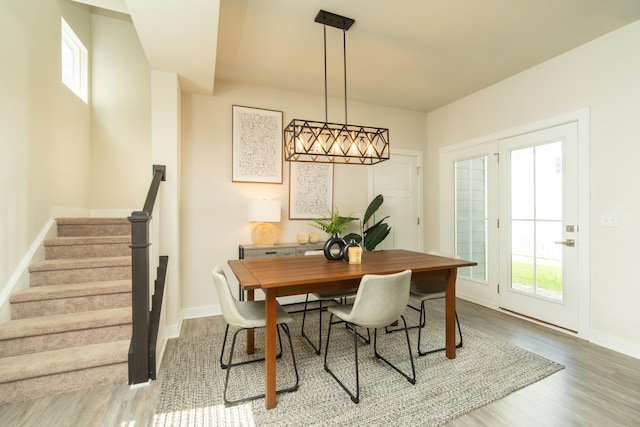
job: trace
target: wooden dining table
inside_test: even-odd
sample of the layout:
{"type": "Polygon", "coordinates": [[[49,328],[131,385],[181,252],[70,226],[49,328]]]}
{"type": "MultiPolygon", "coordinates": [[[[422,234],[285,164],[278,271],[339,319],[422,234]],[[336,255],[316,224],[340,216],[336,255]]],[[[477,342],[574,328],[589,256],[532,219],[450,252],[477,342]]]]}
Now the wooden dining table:
{"type": "MultiPolygon", "coordinates": [[[[455,330],[455,287],[458,268],[477,265],[473,262],[405,250],[382,250],[362,253],[361,264],[350,264],[344,261],[328,260],[322,256],[295,256],[271,258],[254,258],[228,261],[229,266],[235,275],[242,289],[247,292],[246,300],[253,300],[255,289],[261,289],[265,295],[266,320],[265,335],[265,404],[267,409],[275,408],[276,403],[276,298],[286,296],[353,288],[358,286],[362,277],[366,274],[391,274],[408,269],[412,270],[412,280],[427,278],[446,277],[446,357],[452,359],[456,357],[455,330]]],[[[253,333],[247,333],[247,352],[253,352],[253,333]]]]}

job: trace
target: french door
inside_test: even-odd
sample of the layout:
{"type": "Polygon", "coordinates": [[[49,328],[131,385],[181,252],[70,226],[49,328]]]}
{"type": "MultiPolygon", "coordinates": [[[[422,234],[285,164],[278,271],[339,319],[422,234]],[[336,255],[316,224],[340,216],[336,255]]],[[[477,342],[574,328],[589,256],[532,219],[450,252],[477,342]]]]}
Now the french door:
{"type": "Polygon", "coordinates": [[[504,132],[475,141],[444,148],[441,152],[441,250],[457,252],[461,257],[478,263],[477,267],[461,269],[458,273],[457,294],[462,298],[488,306],[507,310],[572,331],[584,331],[588,321],[589,274],[588,269],[588,228],[579,230],[579,216],[584,224],[588,224],[588,116],[580,112],[563,117],[504,132]]]}
{"type": "Polygon", "coordinates": [[[499,298],[500,307],[568,329],[576,331],[578,327],[578,231],[577,122],[565,124],[500,140],[500,171],[501,183],[500,194],[505,196],[500,200],[500,236],[501,260],[499,298]]]}

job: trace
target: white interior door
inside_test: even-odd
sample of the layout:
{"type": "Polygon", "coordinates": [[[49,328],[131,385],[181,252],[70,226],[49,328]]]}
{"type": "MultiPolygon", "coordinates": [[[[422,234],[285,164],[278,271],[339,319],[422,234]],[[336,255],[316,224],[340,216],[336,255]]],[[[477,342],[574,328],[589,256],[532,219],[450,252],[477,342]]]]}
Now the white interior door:
{"type": "Polygon", "coordinates": [[[500,307],[570,330],[578,330],[578,194],[578,127],[576,121],[561,125],[500,140],[500,250],[501,254],[500,271],[499,303],[500,307]]]}
{"type": "Polygon", "coordinates": [[[388,215],[389,217],[386,221],[391,228],[390,235],[375,249],[404,249],[416,251],[423,251],[422,199],[422,153],[408,150],[393,150],[390,159],[372,167],[372,198],[379,194],[383,194],[384,202],[376,214],[376,218],[380,219],[388,215]]]}

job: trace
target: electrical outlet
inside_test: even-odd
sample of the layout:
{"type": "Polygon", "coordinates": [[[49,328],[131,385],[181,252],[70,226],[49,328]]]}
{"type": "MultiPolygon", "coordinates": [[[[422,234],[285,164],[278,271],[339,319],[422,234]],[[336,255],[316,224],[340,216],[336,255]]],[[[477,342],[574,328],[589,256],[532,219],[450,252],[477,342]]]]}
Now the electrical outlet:
{"type": "Polygon", "coordinates": [[[606,227],[619,227],[619,218],[617,213],[604,213],[602,214],[601,215],[601,226],[606,227]]]}

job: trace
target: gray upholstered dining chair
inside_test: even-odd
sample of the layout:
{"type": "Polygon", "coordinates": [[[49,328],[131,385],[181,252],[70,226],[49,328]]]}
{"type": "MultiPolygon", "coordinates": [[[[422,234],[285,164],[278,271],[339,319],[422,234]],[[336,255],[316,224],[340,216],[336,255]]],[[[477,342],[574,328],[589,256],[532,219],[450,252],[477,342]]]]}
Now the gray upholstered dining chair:
{"type": "MultiPolygon", "coordinates": [[[[358,288],[353,288],[351,289],[322,292],[317,292],[306,295],[301,328],[301,334],[309,343],[318,356],[321,352],[322,332],[323,318],[322,313],[326,307],[323,307],[323,303],[337,300],[341,303],[346,303],[347,298],[355,296],[358,288]],[[318,310],[319,314],[318,340],[316,345],[305,332],[305,324],[308,308],[309,298],[310,294],[318,300],[319,304],[318,310]]],[[[305,255],[315,256],[324,254],[323,250],[305,251],[305,255]]]]}
{"type": "Polygon", "coordinates": [[[402,314],[408,303],[411,274],[411,270],[406,270],[402,272],[385,275],[364,275],[359,286],[355,300],[353,304],[333,306],[326,309],[331,313],[325,348],[324,368],[348,394],[354,403],[359,403],[360,386],[359,381],[357,327],[374,328],[374,356],[383,361],[403,376],[413,385],[416,380],[415,369],[406,321],[402,314]],[[328,356],[334,315],[348,324],[353,333],[355,364],[355,393],[349,390],[330,368],[328,364],[328,356]],[[411,376],[403,372],[380,354],[377,347],[377,329],[385,327],[399,319],[403,322],[411,368],[411,376]]]}
{"type": "MultiPolygon", "coordinates": [[[[265,304],[261,301],[237,301],[233,296],[224,272],[220,267],[216,266],[212,271],[212,275],[219,301],[223,317],[227,323],[220,356],[220,367],[227,370],[224,387],[223,397],[226,404],[233,404],[263,398],[264,394],[232,400],[227,398],[227,390],[231,368],[242,365],[263,361],[264,358],[251,359],[233,363],[233,355],[238,333],[249,328],[264,328],[266,324],[265,311],[265,304]],[[234,332],[227,364],[223,362],[223,358],[230,326],[238,329],[234,332]]],[[[294,319],[278,304],[276,308],[276,327],[280,349],[279,357],[282,353],[282,341],[280,335],[281,328],[288,337],[295,374],[295,384],[291,387],[280,389],[277,393],[289,392],[298,390],[299,376],[293,346],[288,325],[294,319]]]]}
{"type": "MultiPolygon", "coordinates": [[[[414,310],[419,312],[419,323],[408,328],[418,328],[418,340],[417,345],[418,355],[422,356],[436,352],[444,351],[446,347],[439,347],[423,351],[421,346],[422,332],[426,324],[426,302],[438,299],[444,299],[446,296],[446,278],[436,278],[414,281],[411,282],[410,291],[410,301],[408,306],[414,310]]],[[[456,311],[455,315],[457,328],[459,337],[459,341],[456,345],[456,349],[462,347],[463,343],[462,333],[459,320],[456,311]]],[[[428,254],[452,258],[460,259],[460,255],[436,251],[429,251],[428,254]]],[[[396,329],[392,330],[387,327],[387,332],[394,332],[402,329],[396,329]]]]}

